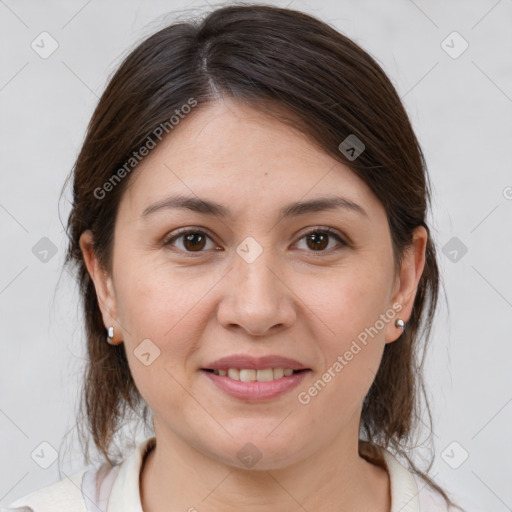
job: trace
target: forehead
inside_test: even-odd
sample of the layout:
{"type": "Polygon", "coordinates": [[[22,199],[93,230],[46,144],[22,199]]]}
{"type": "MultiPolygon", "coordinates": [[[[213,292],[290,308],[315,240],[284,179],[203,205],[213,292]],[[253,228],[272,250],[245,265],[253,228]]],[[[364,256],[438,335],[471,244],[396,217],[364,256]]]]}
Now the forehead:
{"type": "Polygon", "coordinates": [[[140,215],[151,204],[172,195],[183,195],[214,200],[236,211],[257,214],[264,209],[303,199],[336,194],[358,203],[365,203],[365,209],[379,208],[380,203],[364,182],[347,167],[310,142],[305,135],[286,124],[247,105],[227,100],[220,101],[199,107],[186,116],[160,144],[138,165],[122,198],[120,207],[131,216],[140,215]]]}

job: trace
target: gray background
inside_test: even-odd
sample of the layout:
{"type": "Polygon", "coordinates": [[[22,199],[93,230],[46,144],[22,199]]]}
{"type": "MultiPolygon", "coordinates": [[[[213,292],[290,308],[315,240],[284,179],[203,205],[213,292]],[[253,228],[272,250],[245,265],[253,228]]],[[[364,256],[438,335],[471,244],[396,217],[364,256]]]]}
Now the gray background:
{"type": "MultiPolygon", "coordinates": [[[[437,244],[450,310],[442,300],[427,360],[426,379],[434,419],[433,442],[437,454],[430,474],[471,511],[512,511],[511,458],[512,385],[510,376],[512,317],[512,233],[512,170],[510,152],[512,134],[512,0],[472,1],[303,1],[271,2],[309,12],[336,26],[376,58],[399,90],[425,154],[434,187],[433,235],[437,244]],[[460,55],[462,40],[450,35],[455,30],[470,46],[460,55]]],[[[83,335],[75,285],[66,271],[60,275],[66,240],[63,229],[69,209],[69,188],[59,206],[59,193],[80,147],[89,118],[107,80],[122,58],[137,42],[175,19],[171,11],[210,7],[205,2],[157,1],[77,1],[55,2],[0,0],[1,65],[0,70],[1,140],[0,207],[1,242],[0,291],[1,350],[0,365],[0,506],[59,478],[57,461],[44,469],[52,460],[52,449],[61,450],[65,475],[83,468],[74,433],[75,415],[83,358],[83,335]],[[33,41],[48,50],[51,42],[44,30],[59,44],[54,54],[44,59],[30,46],[33,41]],[[42,252],[50,243],[55,246],[56,254],[42,252]]]]}

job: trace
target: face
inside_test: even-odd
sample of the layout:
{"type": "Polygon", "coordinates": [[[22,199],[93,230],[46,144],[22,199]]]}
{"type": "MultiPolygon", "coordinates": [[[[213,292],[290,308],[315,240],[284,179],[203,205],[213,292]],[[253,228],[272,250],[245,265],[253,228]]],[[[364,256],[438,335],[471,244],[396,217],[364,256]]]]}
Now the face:
{"type": "Polygon", "coordinates": [[[423,264],[425,236],[415,237],[414,251],[405,256],[402,271],[395,272],[391,240],[385,210],[368,186],[343,164],[329,157],[292,129],[244,105],[223,101],[192,111],[138,167],[122,197],[116,220],[112,275],[98,273],[84,234],[82,245],[100,299],[105,326],[114,325],[118,339],[122,339],[137,388],[153,412],[156,433],[170,442],[181,443],[226,464],[247,467],[247,455],[258,458],[259,469],[285,467],[332,447],[357,440],[362,402],[378,370],[385,344],[397,340],[402,330],[394,325],[397,317],[408,320],[423,264]],[[306,206],[319,198],[336,200],[330,208],[306,206]],[[166,200],[178,196],[192,201],[179,207],[166,200]],[[232,356],[225,364],[217,360],[232,356]],[[210,202],[221,208],[206,207],[210,202]]]}

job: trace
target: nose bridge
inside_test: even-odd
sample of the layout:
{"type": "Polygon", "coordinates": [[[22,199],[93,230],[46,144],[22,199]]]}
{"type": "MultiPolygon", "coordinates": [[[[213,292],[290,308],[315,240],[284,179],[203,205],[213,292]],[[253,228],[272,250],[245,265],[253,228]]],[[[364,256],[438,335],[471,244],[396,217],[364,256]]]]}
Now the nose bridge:
{"type": "Polygon", "coordinates": [[[226,326],[235,324],[240,326],[252,334],[263,334],[276,325],[282,326],[289,323],[293,320],[294,310],[290,297],[291,292],[276,275],[279,271],[277,260],[271,248],[264,247],[252,237],[248,237],[236,247],[235,261],[229,274],[231,282],[229,300],[223,300],[219,310],[219,320],[226,326]]]}
{"type": "Polygon", "coordinates": [[[270,269],[276,266],[276,260],[273,253],[272,248],[267,245],[265,248],[253,237],[248,237],[239,244],[236,250],[238,256],[233,270],[236,275],[238,300],[257,303],[259,309],[266,305],[270,308],[276,306],[271,303],[276,300],[279,293],[279,286],[275,286],[276,275],[270,269]],[[258,302],[261,300],[265,302],[258,302]]]}
{"type": "MultiPolygon", "coordinates": [[[[251,296],[255,296],[261,293],[274,295],[274,289],[273,282],[276,278],[274,273],[270,270],[275,264],[275,260],[271,253],[271,249],[266,249],[254,259],[246,259],[242,256],[239,257],[234,269],[237,274],[238,280],[238,286],[251,296]]],[[[248,254],[252,256],[251,249],[248,254]]]]}

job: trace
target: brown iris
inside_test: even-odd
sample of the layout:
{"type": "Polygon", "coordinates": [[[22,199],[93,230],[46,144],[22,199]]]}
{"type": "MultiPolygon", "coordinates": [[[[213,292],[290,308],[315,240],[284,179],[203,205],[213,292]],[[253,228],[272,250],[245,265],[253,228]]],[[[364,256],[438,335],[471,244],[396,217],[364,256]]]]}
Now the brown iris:
{"type": "Polygon", "coordinates": [[[184,247],[188,250],[192,251],[197,250],[201,250],[204,248],[206,236],[200,233],[190,233],[183,236],[183,241],[184,247]]]}
{"type": "Polygon", "coordinates": [[[322,250],[328,245],[328,241],[329,235],[324,233],[319,232],[317,233],[308,234],[307,239],[308,247],[314,250],[322,250]],[[310,242],[313,242],[313,245],[310,245],[310,242]]]}

